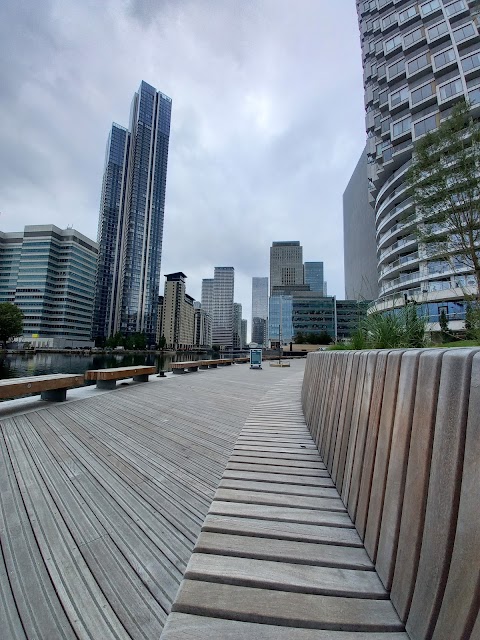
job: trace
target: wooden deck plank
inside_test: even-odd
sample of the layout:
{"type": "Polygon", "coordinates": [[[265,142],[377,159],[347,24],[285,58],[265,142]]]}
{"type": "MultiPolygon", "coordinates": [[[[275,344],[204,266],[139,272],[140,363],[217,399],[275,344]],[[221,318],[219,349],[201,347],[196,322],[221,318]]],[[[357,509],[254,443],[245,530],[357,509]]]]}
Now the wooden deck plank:
{"type": "MultiPolygon", "coordinates": [[[[254,381],[247,368],[231,367],[221,371],[191,377],[153,381],[148,385],[125,385],[111,392],[40,409],[1,422],[0,460],[1,553],[4,560],[0,607],[0,621],[12,638],[52,640],[56,638],[158,638],[204,519],[238,435],[254,405],[258,403],[272,384],[297,373],[268,370],[260,381],[254,381]]],[[[300,375],[303,363],[295,365],[300,375]]]]}

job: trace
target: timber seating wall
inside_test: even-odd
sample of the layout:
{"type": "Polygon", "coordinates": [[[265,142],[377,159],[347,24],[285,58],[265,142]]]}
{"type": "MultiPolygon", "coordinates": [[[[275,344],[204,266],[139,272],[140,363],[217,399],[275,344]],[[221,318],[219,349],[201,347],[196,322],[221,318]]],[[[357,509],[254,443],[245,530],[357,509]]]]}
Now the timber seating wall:
{"type": "Polygon", "coordinates": [[[480,348],[319,352],[308,355],[302,392],[302,403],[306,421],[326,465],[374,565],[409,636],[414,640],[478,640],[480,636],[479,602],[480,598],[480,348]]]}
{"type": "Polygon", "coordinates": [[[85,372],[85,380],[87,384],[96,382],[97,389],[112,389],[116,387],[116,381],[131,378],[135,381],[144,382],[148,381],[148,376],[157,373],[156,366],[132,366],[130,367],[123,367],[103,369],[93,370],[89,370],[85,372]]]}
{"type": "Polygon", "coordinates": [[[0,380],[0,399],[9,399],[21,397],[33,393],[41,393],[41,400],[61,401],[66,399],[66,393],[67,389],[83,386],[84,382],[84,375],[66,374],[51,374],[28,377],[0,380]]]}
{"type": "Polygon", "coordinates": [[[172,372],[179,374],[184,373],[187,371],[196,371],[199,369],[217,368],[219,366],[227,366],[233,363],[245,363],[249,361],[249,358],[241,357],[243,358],[227,359],[203,360],[181,362],[171,363],[172,372]]]}

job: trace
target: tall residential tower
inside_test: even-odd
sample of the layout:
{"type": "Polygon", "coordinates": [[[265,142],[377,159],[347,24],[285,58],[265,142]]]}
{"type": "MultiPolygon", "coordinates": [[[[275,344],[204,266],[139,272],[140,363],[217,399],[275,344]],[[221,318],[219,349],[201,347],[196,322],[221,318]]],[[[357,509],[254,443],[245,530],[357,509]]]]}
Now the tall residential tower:
{"type": "Polygon", "coordinates": [[[162,245],[171,109],[171,99],[143,81],[133,99],[129,131],[114,123],[108,140],[103,181],[98,233],[99,253],[96,282],[93,338],[102,340],[118,331],[126,335],[138,332],[146,333],[149,343],[155,342],[162,245]]]}
{"type": "Polygon", "coordinates": [[[370,195],[375,212],[379,293],[378,308],[387,309],[412,299],[423,305],[432,322],[436,322],[443,309],[451,320],[463,312],[464,289],[470,286],[468,272],[455,273],[443,263],[427,259],[427,253],[418,241],[413,200],[408,193],[405,178],[411,159],[415,141],[438,126],[456,102],[466,97],[476,110],[480,100],[480,39],[478,27],[478,11],[470,0],[432,0],[420,2],[396,0],[357,0],[364,72],[367,144],[367,160],[370,195]]]}

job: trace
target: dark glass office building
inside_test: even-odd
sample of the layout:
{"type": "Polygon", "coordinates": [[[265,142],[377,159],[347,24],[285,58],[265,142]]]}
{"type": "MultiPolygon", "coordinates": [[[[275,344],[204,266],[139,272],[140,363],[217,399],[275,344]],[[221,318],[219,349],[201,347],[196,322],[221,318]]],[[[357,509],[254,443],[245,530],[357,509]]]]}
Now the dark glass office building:
{"type": "Polygon", "coordinates": [[[143,81],[133,99],[129,130],[113,124],[107,147],[98,232],[99,254],[96,283],[93,337],[101,341],[119,331],[126,335],[143,331],[151,344],[155,341],[158,307],[166,183],[171,111],[171,99],[143,81]]]}

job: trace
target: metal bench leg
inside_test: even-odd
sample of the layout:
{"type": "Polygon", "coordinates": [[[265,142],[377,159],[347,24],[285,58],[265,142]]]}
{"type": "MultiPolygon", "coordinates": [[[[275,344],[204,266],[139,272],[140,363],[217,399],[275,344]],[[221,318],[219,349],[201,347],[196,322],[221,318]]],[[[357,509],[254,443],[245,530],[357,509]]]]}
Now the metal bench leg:
{"type": "Polygon", "coordinates": [[[96,387],[97,385],[97,389],[106,390],[111,390],[116,388],[116,380],[97,380],[96,387]]]}
{"type": "Polygon", "coordinates": [[[66,401],[66,394],[67,388],[62,388],[60,389],[54,389],[41,392],[41,399],[48,401],[66,401]]]}
{"type": "Polygon", "coordinates": [[[190,367],[188,368],[188,372],[194,372],[198,371],[198,366],[196,367],[190,367]]]}
{"type": "Polygon", "coordinates": [[[141,374],[139,375],[133,376],[133,380],[137,382],[148,382],[149,380],[149,374],[141,374]]]}
{"type": "Polygon", "coordinates": [[[217,363],[213,364],[210,364],[209,367],[212,368],[216,368],[218,367],[217,363]]]}
{"type": "Polygon", "coordinates": [[[208,364],[203,364],[205,365],[199,365],[200,370],[208,370],[209,367],[208,364]]]}

